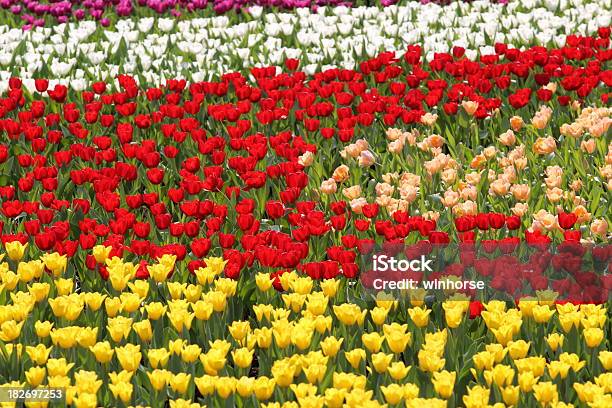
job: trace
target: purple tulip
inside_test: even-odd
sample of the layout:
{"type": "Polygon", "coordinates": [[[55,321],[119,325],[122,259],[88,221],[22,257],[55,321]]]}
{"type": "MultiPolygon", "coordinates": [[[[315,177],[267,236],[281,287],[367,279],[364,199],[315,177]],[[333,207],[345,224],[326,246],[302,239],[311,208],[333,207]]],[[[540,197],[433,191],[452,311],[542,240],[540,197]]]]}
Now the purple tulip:
{"type": "MultiPolygon", "coordinates": [[[[167,14],[179,18],[184,15],[206,9],[210,9],[219,14],[234,10],[244,10],[248,12],[248,7],[252,6],[273,7],[285,9],[302,8],[308,7],[314,11],[321,6],[352,6],[355,0],[134,0],[0,0],[0,7],[7,9],[13,14],[21,17],[26,23],[25,29],[30,29],[32,25],[39,26],[41,21],[53,24],[67,22],[71,19],[81,20],[89,17],[100,22],[105,27],[110,25],[110,19],[101,17],[106,13],[113,14],[120,17],[127,17],[142,9],[152,10],[159,14],[167,14]],[[31,13],[39,17],[34,25],[34,18],[31,13]],[[48,16],[54,17],[54,19],[44,19],[48,16]]],[[[376,0],[371,3],[377,3],[384,7],[397,4],[400,0],[376,0]]],[[[419,0],[423,3],[434,2],[440,4],[447,4],[452,0],[419,0]]],[[[492,0],[501,4],[507,4],[508,0],[492,0]]]]}

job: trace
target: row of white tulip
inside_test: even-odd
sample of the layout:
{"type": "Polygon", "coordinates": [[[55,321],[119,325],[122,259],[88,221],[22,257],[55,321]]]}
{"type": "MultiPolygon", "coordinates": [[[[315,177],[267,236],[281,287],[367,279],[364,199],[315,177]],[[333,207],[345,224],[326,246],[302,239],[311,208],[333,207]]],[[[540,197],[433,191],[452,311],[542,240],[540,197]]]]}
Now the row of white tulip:
{"type": "Polygon", "coordinates": [[[46,77],[82,90],[92,81],[113,78],[119,73],[130,73],[142,82],[159,83],[168,78],[183,78],[196,81],[206,80],[227,72],[254,66],[281,65],[285,58],[300,58],[302,69],[308,72],[331,67],[355,68],[356,62],[384,51],[402,51],[410,44],[421,44],[428,60],[437,52],[447,52],[456,45],[466,48],[468,57],[489,53],[497,41],[524,47],[538,44],[562,46],[568,34],[594,34],[598,27],[611,25],[611,0],[520,0],[505,5],[484,1],[454,2],[447,6],[409,2],[405,6],[344,8],[299,9],[286,13],[267,13],[256,7],[251,8],[248,17],[233,25],[227,16],[179,20],[164,18],[122,19],[109,29],[90,21],[34,29],[25,32],[0,25],[0,90],[7,86],[7,78],[16,75],[24,79],[27,87],[33,89],[33,78],[46,77]]]}

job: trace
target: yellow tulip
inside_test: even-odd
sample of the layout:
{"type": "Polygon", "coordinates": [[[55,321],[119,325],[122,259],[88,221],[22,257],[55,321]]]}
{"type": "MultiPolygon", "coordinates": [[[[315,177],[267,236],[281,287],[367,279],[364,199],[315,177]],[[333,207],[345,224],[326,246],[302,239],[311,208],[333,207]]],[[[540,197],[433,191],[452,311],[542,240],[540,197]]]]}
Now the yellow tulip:
{"type": "Polygon", "coordinates": [[[69,295],[72,291],[73,290],[74,282],[72,279],[59,278],[54,281],[57,292],[59,296],[69,295]]]}
{"type": "Polygon", "coordinates": [[[411,342],[412,340],[411,333],[402,333],[397,331],[393,331],[395,332],[385,334],[385,339],[390,349],[394,353],[402,353],[411,342]]]}
{"type": "Polygon", "coordinates": [[[371,317],[373,321],[376,325],[380,326],[384,324],[386,319],[389,312],[389,309],[382,307],[378,307],[378,306],[373,308],[370,312],[371,317]]]}
{"type": "Polygon", "coordinates": [[[456,373],[444,370],[440,372],[434,372],[432,381],[435,390],[438,395],[446,400],[452,396],[456,377],[456,373]]]}
{"type": "Polygon", "coordinates": [[[603,330],[598,327],[592,327],[583,330],[583,336],[585,340],[587,347],[591,348],[595,348],[599,346],[603,340],[604,334],[603,330]]]}
{"type": "Polygon", "coordinates": [[[126,288],[128,283],[135,275],[137,268],[132,262],[124,263],[120,260],[116,260],[119,259],[115,257],[110,260],[106,259],[107,266],[107,270],[109,274],[109,280],[114,290],[121,292],[126,288]]]}
{"type": "Polygon", "coordinates": [[[232,358],[235,365],[241,368],[246,368],[250,367],[253,359],[254,350],[250,350],[245,347],[232,351],[232,358]]]}
{"type": "Polygon", "coordinates": [[[392,378],[397,381],[401,380],[406,377],[406,376],[411,368],[411,366],[405,366],[404,362],[399,361],[401,362],[393,362],[387,369],[388,372],[391,377],[392,378]]]}
{"type": "Polygon", "coordinates": [[[324,340],[320,342],[321,349],[326,356],[332,357],[336,356],[342,344],[344,339],[338,339],[333,336],[328,336],[324,340]]]}
{"type": "Polygon", "coordinates": [[[545,323],[549,321],[552,316],[556,311],[555,309],[551,309],[548,305],[535,305],[532,311],[534,320],[538,323],[545,323]]]}
{"type": "Polygon", "coordinates": [[[228,261],[220,257],[207,257],[209,258],[204,258],[204,261],[207,267],[211,268],[211,269],[215,275],[219,275],[223,272],[224,268],[228,261]]]}
{"type": "Polygon", "coordinates": [[[38,387],[44,381],[46,374],[46,369],[43,367],[36,367],[31,367],[31,368],[25,372],[26,379],[29,385],[34,388],[38,387]]]}
{"type": "Polygon", "coordinates": [[[320,334],[323,334],[328,331],[331,331],[331,329],[333,321],[332,317],[328,315],[329,316],[317,316],[314,320],[314,327],[316,331],[320,334]]]}
{"type": "Polygon", "coordinates": [[[118,384],[122,382],[127,382],[127,383],[131,382],[134,372],[132,371],[127,371],[123,370],[119,372],[114,372],[108,373],[108,376],[112,384],[118,384]]]}
{"type": "Polygon", "coordinates": [[[97,362],[102,363],[108,363],[112,358],[114,351],[111,347],[110,342],[106,341],[96,343],[94,346],[89,347],[89,350],[93,353],[95,357],[97,362]]]}
{"type": "Polygon", "coordinates": [[[147,317],[151,320],[157,320],[159,319],[166,313],[167,307],[160,302],[152,302],[145,305],[145,309],[147,313],[147,317]]]}
{"type": "Polygon", "coordinates": [[[499,329],[491,329],[491,330],[496,338],[497,342],[503,346],[506,346],[512,339],[514,334],[513,327],[506,324],[499,327],[499,329]]]}
{"type": "Polygon", "coordinates": [[[495,355],[487,351],[482,351],[474,355],[472,359],[476,368],[478,371],[489,370],[492,368],[495,362],[495,355]]]}
{"type": "Polygon", "coordinates": [[[104,302],[105,304],[105,309],[107,313],[109,318],[115,317],[119,312],[121,308],[121,302],[120,298],[116,297],[112,298],[107,297],[104,302]]]}
{"type": "Polygon", "coordinates": [[[312,279],[308,276],[302,276],[304,277],[299,277],[294,280],[290,283],[290,289],[295,293],[303,295],[306,295],[311,293],[313,287],[313,283],[312,279]]]}
{"type": "Polygon", "coordinates": [[[26,249],[29,243],[22,244],[18,241],[14,241],[10,242],[5,242],[5,249],[9,258],[13,261],[18,261],[22,259],[24,255],[26,249]]]}
{"type": "Polygon", "coordinates": [[[356,304],[345,303],[341,305],[334,305],[333,308],[334,313],[340,322],[345,325],[349,326],[354,325],[358,323],[362,314],[362,310],[356,304]]]}
{"type": "Polygon", "coordinates": [[[44,263],[47,269],[51,271],[54,277],[58,277],[65,271],[67,264],[67,256],[55,252],[53,253],[47,253],[42,255],[41,259],[44,263]]]}
{"type": "Polygon", "coordinates": [[[270,275],[267,273],[257,273],[255,277],[255,282],[258,289],[262,292],[267,292],[272,286],[273,282],[270,278],[270,275]]]}
{"type": "Polygon", "coordinates": [[[229,327],[229,331],[232,336],[236,341],[240,341],[244,339],[248,335],[250,331],[250,323],[247,321],[234,321],[229,327]]]}
{"type": "Polygon", "coordinates": [[[330,298],[334,297],[336,294],[340,284],[340,280],[332,279],[325,279],[321,281],[320,280],[320,285],[321,289],[326,296],[330,298]]]}
{"type": "Polygon", "coordinates": [[[346,398],[345,396],[346,401],[345,405],[349,408],[369,408],[374,405],[377,401],[372,401],[373,391],[367,391],[360,389],[354,389],[351,393],[347,393],[346,398]]]}
{"type": "Polygon", "coordinates": [[[203,365],[205,372],[210,375],[215,375],[224,367],[226,363],[226,359],[225,354],[222,350],[216,349],[211,349],[206,353],[200,355],[200,359],[203,365]]]}
{"type": "Polygon", "coordinates": [[[107,329],[110,335],[114,342],[119,343],[123,338],[127,338],[131,330],[133,322],[133,319],[122,316],[118,316],[116,317],[107,319],[107,329]]]}
{"type": "Polygon", "coordinates": [[[116,399],[120,399],[124,403],[128,403],[131,399],[133,391],[133,385],[130,383],[124,382],[120,382],[116,384],[109,384],[109,388],[111,392],[116,399]]]}
{"type": "Polygon", "coordinates": [[[48,375],[47,380],[48,387],[53,388],[67,388],[70,386],[70,382],[71,382],[69,377],[60,375],[56,376],[54,376],[48,375]]]}
{"type": "Polygon", "coordinates": [[[194,378],[194,382],[199,391],[203,396],[207,396],[213,394],[215,390],[216,377],[214,377],[207,375],[200,377],[194,378]]]}
{"type": "Polygon", "coordinates": [[[542,404],[547,404],[558,400],[557,386],[551,382],[541,382],[533,385],[533,389],[536,400],[542,404]]]}
{"type": "Polygon", "coordinates": [[[365,349],[357,348],[350,351],[344,353],[345,357],[345,358],[354,369],[358,369],[361,362],[361,361],[365,359],[366,355],[365,349]]]}
{"type": "Polygon", "coordinates": [[[22,321],[18,323],[13,320],[9,320],[4,322],[0,325],[0,340],[7,342],[11,342],[16,339],[20,336],[21,332],[24,322],[22,321]]]}
{"type": "Polygon", "coordinates": [[[285,388],[290,386],[293,382],[295,366],[290,363],[287,358],[282,360],[277,360],[273,363],[271,371],[273,377],[277,385],[285,388]]]}
{"type": "Polygon", "coordinates": [[[133,313],[139,309],[142,302],[142,298],[138,294],[134,293],[125,292],[120,294],[121,307],[121,311],[125,313],[133,313]]]}
{"type": "Polygon", "coordinates": [[[260,329],[255,329],[253,332],[253,336],[255,337],[257,346],[261,349],[266,349],[270,347],[272,340],[272,329],[265,327],[260,329]]]}
{"type": "Polygon", "coordinates": [[[416,384],[410,383],[406,383],[403,387],[403,396],[404,400],[408,401],[414,399],[418,397],[420,392],[419,388],[416,384]]]}
{"type": "Polygon", "coordinates": [[[169,319],[172,325],[178,333],[182,333],[183,329],[190,330],[193,319],[195,315],[186,311],[186,310],[179,309],[177,310],[170,311],[166,314],[169,319]]]}
{"type": "Polygon", "coordinates": [[[604,350],[603,350],[599,352],[598,357],[602,365],[606,371],[611,371],[612,369],[612,351],[604,350]]]}
{"type": "Polygon", "coordinates": [[[356,375],[353,373],[341,372],[333,372],[332,377],[332,383],[334,388],[339,389],[344,389],[347,391],[351,390],[355,384],[355,379],[356,375]]]}
{"type": "Polygon", "coordinates": [[[205,321],[209,320],[213,312],[213,305],[210,303],[202,300],[198,300],[197,302],[191,304],[192,309],[194,313],[196,319],[205,321]]]}
{"type": "MultiPolygon", "coordinates": [[[[186,400],[182,399],[178,398],[180,399],[170,400],[169,402],[170,408],[206,408],[206,407],[194,402],[191,402],[191,400],[186,400]]],[[[138,408],[140,407],[135,407],[138,408]]]]}
{"type": "Polygon", "coordinates": [[[534,376],[543,376],[546,364],[546,359],[542,357],[535,357],[527,357],[522,359],[514,360],[514,363],[519,373],[525,372],[527,371],[532,372],[534,376]]]}
{"type": "Polygon", "coordinates": [[[93,247],[93,255],[97,263],[102,264],[104,264],[108,257],[109,257],[111,250],[112,252],[112,246],[97,245],[93,247]]]}
{"type": "Polygon", "coordinates": [[[571,353],[563,353],[559,356],[559,360],[564,363],[570,365],[571,368],[576,372],[580,371],[585,365],[587,363],[584,361],[580,361],[580,357],[576,354],[571,353]]]}
{"type": "Polygon", "coordinates": [[[232,345],[229,341],[225,340],[218,339],[213,342],[209,341],[210,350],[211,349],[213,349],[218,350],[223,352],[223,355],[227,355],[229,351],[232,347],[232,345]]]}
{"type": "Polygon", "coordinates": [[[181,351],[181,358],[184,362],[189,364],[194,362],[197,361],[200,355],[202,350],[201,349],[197,344],[192,344],[194,345],[185,345],[181,351]]]}
{"type": "Polygon", "coordinates": [[[93,328],[89,327],[82,327],[77,333],[76,340],[79,345],[84,348],[88,348],[96,344],[98,329],[97,327],[93,328]]]}
{"type": "Polygon", "coordinates": [[[552,361],[547,365],[550,378],[555,379],[558,375],[564,380],[567,376],[571,367],[569,364],[559,361],[552,361]]]}
{"type": "Polygon", "coordinates": [[[485,350],[493,355],[495,363],[500,363],[505,357],[507,353],[507,349],[503,346],[500,344],[494,343],[490,343],[485,346],[485,350]]]}
{"type": "Polygon", "coordinates": [[[306,310],[310,313],[315,316],[323,315],[326,311],[329,299],[321,292],[315,292],[307,295],[307,301],[306,310]]]}
{"type": "Polygon", "coordinates": [[[347,392],[346,390],[342,389],[330,388],[326,388],[324,397],[326,406],[330,408],[342,408],[347,392]]]}
{"type": "Polygon", "coordinates": [[[371,356],[372,360],[372,364],[377,373],[382,373],[386,372],[392,359],[393,359],[393,354],[387,354],[380,352],[382,353],[376,353],[371,356]]]}
{"type": "Polygon", "coordinates": [[[381,386],[381,390],[385,399],[388,404],[394,405],[399,403],[403,399],[404,393],[404,387],[398,384],[391,384],[388,386],[381,386]]]}
{"type": "Polygon", "coordinates": [[[424,307],[417,307],[419,306],[408,309],[408,313],[410,318],[417,327],[422,328],[427,326],[429,322],[429,317],[431,310],[424,307]]]}
{"type": "Polygon", "coordinates": [[[156,369],[159,367],[165,367],[167,363],[170,356],[170,352],[164,348],[157,349],[149,349],[147,352],[147,358],[152,368],[156,369]]]}
{"type": "Polygon", "coordinates": [[[33,362],[38,365],[44,365],[46,362],[53,347],[51,346],[47,348],[44,344],[39,344],[36,346],[26,346],[26,352],[32,361],[33,362]]]}
{"type": "Polygon", "coordinates": [[[137,280],[134,282],[129,282],[128,285],[131,291],[141,299],[142,299],[146,298],[149,292],[150,286],[148,281],[146,280],[137,280]]]}
{"type": "Polygon", "coordinates": [[[129,343],[122,347],[117,347],[115,350],[117,358],[121,366],[125,371],[132,372],[136,370],[139,366],[142,355],[140,351],[140,345],[134,345],[129,343]]]}
{"type": "Polygon", "coordinates": [[[514,386],[510,385],[509,386],[502,388],[501,393],[502,391],[502,397],[507,405],[511,405],[516,406],[517,403],[518,405],[519,394],[520,390],[518,386],[514,386]]]}
{"type": "Polygon", "coordinates": [[[53,327],[53,323],[47,321],[41,322],[43,321],[38,321],[36,322],[35,323],[35,329],[37,337],[44,338],[48,337],[50,334],[50,332],[53,327]]]}
{"type": "MultiPolygon", "coordinates": [[[[72,400],[76,408],[95,408],[98,406],[97,397],[95,394],[89,393],[79,393],[78,397],[74,396],[72,400]]],[[[68,391],[65,393],[67,394],[66,403],[69,404],[68,399],[68,391]]]]}
{"type": "Polygon", "coordinates": [[[530,342],[527,342],[521,339],[522,340],[508,342],[507,346],[510,357],[514,360],[526,357],[530,346],[530,342]]]}
{"type": "MultiPolygon", "coordinates": [[[[168,290],[168,291],[172,300],[178,300],[182,298],[185,289],[186,289],[187,285],[186,283],[176,282],[168,282],[166,283],[168,290]]],[[[163,266],[160,267],[164,268],[163,266]]]]}
{"type": "Polygon", "coordinates": [[[150,342],[153,336],[151,323],[148,319],[139,322],[133,323],[132,327],[139,337],[141,341],[146,343],[150,342]]]}
{"type": "Polygon", "coordinates": [[[270,399],[274,391],[275,387],[275,380],[272,378],[270,378],[263,376],[257,378],[254,382],[253,387],[253,392],[258,401],[264,401],[270,399]]]}
{"type": "Polygon", "coordinates": [[[50,290],[50,285],[47,283],[36,282],[29,286],[28,287],[28,292],[33,295],[36,300],[36,302],[40,302],[47,298],[50,290]]]}
{"type": "Polygon", "coordinates": [[[527,393],[532,391],[533,386],[538,383],[539,377],[534,377],[533,373],[529,371],[525,371],[518,374],[518,383],[520,388],[523,393],[527,393]]]}
{"type": "Polygon", "coordinates": [[[253,389],[255,381],[255,378],[251,377],[243,376],[236,382],[236,392],[243,398],[247,398],[253,394],[253,389]]]}
{"type": "Polygon", "coordinates": [[[159,391],[163,390],[166,386],[169,380],[172,375],[169,371],[159,369],[155,369],[152,371],[147,371],[147,376],[152,386],[155,391],[159,391]]]}
{"type": "Polygon", "coordinates": [[[439,371],[444,367],[445,363],[445,359],[441,358],[439,354],[431,351],[425,350],[420,350],[418,354],[419,368],[424,371],[429,372],[435,372],[439,371]]]}
{"type": "Polygon", "coordinates": [[[227,295],[220,291],[210,291],[205,294],[203,300],[207,301],[213,305],[213,310],[216,312],[220,312],[224,311],[227,305],[227,295]]]}
{"type": "Polygon", "coordinates": [[[451,301],[443,302],[443,306],[445,314],[445,318],[447,326],[451,328],[457,328],[460,324],[463,319],[464,311],[463,306],[457,302],[451,301]]]}
{"type": "Polygon", "coordinates": [[[489,406],[490,389],[483,387],[479,385],[476,385],[468,389],[467,395],[464,395],[462,400],[466,408],[480,408],[489,406]]]}
{"type": "Polygon", "coordinates": [[[75,385],[77,389],[79,394],[86,393],[96,394],[101,386],[103,381],[98,378],[97,374],[93,371],[81,370],[74,374],[75,381],[75,385]]]}
{"type": "Polygon", "coordinates": [[[557,351],[558,348],[563,346],[564,339],[564,335],[563,334],[555,333],[550,333],[546,338],[547,343],[553,352],[557,351]]]}
{"type": "Polygon", "coordinates": [[[311,364],[303,368],[303,371],[306,377],[307,381],[311,384],[315,384],[321,382],[323,379],[327,370],[327,366],[323,364],[311,364]]]}
{"type": "MultiPolygon", "coordinates": [[[[45,267],[43,262],[40,260],[34,260],[27,262],[19,262],[17,269],[17,278],[23,282],[27,282],[41,277],[45,267]]],[[[6,283],[6,278],[4,280],[6,283]]]]}
{"type": "Polygon", "coordinates": [[[155,264],[151,265],[147,265],[147,270],[150,276],[156,283],[160,283],[164,282],[167,278],[172,269],[167,267],[166,265],[160,264],[155,264]]]}
{"type": "Polygon", "coordinates": [[[310,346],[312,339],[313,334],[313,330],[310,330],[305,327],[295,326],[292,331],[290,340],[292,344],[296,345],[300,350],[305,350],[310,346]]]}
{"type": "Polygon", "coordinates": [[[185,394],[189,385],[191,378],[190,374],[183,373],[179,373],[171,376],[169,381],[171,389],[175,392],[181,394],[185,394]]]}
{"type": "Polygon", "coordinates": [[[202,290],[201,286],[192,284],[190,284],[185,288],[184,293],[186,300],[190,302],[191,303],[195,302],[199,300],[201,296],[202,290]]]}
{"type": "Polygon", "coordinates": [[[75,364],[73,363],[67,363],[65,358],[54,359],[56,358],[51,358],[47,360],[46,368],[47,366],[47,372],[50,377],[57,377],[55,376],[63,377],[67,376],[69,371],[75,364]]]}
{"type": "Polygon", "coordinates": [[[86,304],[88,308],[93,311],[99,310],[101,306],[107,295],[103,295],[97,292],[89,292],[85,293],[82,293],[81,296],[83,300],[86,304]]]}
{"type": "Polygon", "coordinates": [[[227,399],[231,394],[235,392],[236,379],[232,377],[218,377],[215,383],[215,388],[218,395],[223,399],[227,399]]]}
{"type": "Polygon", "coordinates": [[[372,332],[370,333],[366,333],[362,334],[362,342],[366,349],[372,353],[376,353],[380,351],[382,344],[385,339],[385,337],[381,335],[377,332],[372,332]]]}

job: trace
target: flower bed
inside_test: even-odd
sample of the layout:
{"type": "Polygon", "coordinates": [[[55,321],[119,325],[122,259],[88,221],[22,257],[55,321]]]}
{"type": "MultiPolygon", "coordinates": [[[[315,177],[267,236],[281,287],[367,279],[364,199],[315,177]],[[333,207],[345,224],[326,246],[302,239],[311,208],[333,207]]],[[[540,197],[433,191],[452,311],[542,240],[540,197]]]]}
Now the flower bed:
{"type": "MultiPolygon", "coordinates": [[[[609,407],[612,403],[612,363],[609,316],[612,159],[610,93],[610,28],[584,25],[593,36],[568,34],[560,44],[533,45],[532,38],[522,43],[443,41],[445,49],[436,49],[436,40],[356,57],[352,68],[319,69],[312,60],[280,57],[263,66],[224,72],[207,81],[196,75],[180,79],[179,58],[152,69],[147,79],[140,66],[106,81],[82,59],[64,73],[60,61],[20,79],[16,75],[0,83],[0,235],[4,250],[0,257],[0,384],[13,387],[56,387],[63,395],[50,406],[211,406],[328,407],[401,406],[413,407],[564,406],[609,407]],[[375,280],[400,281],[396,275],[368,269],[371,255],[401,255],[422,263],[401,275],[422,286],[405,290],[380,290],[375,280]],[[481,282],[485,288],[425,290],[425,282],[481,282]],[[433,271],[425,272],[426,257],[432,258],[433,271]]],[[[201,27],[199,21],[139,20],[132,53],[148,45],[143,36],[153,28],[177,35],[179,27],[201,27]]],[[[61,39],[82,35],[96,47],[102,35],[122,49],[126,43],[85,23],[61,39]]],[[[48,28],[30,31],[24,46],[46,53],[48,28]]],[[[21,74],[27,70],[24,48],[14,47],[8,66],[21,74]]],[[[320,16],[299,12],[323,32],[320,16]]],[[[116,28],[130,38],[130,19],[116,28]]],[[[125,67],[129,56],[121,53],[112,61],[125,67]]],[[[174,39],[168,50],[189,48],[174,39]]],[[[562,29],[554,22],[549,34],[562,29]]]]}
{"type": "Polygon", "coordinates": [[[596,35],[598,27],[611,26],[610,1],[566,2],[558,4],[539,0],[528,4],[517,2],[504,6],[487,2],[456,3],[443,7],[433,4],[409,3],[402,7],[374,8],[347,8],[321,9],[315,13],[305,9],[292,13],[276,13],[262,14],[261,9],[244,19],[225,16],[183,20],[146,18],[121,20],[112,28],[99,27],[92,21],[24,31],[0,25],[0,77],[3,87],[11,75],[24,79],[27,89],[34,90],[33,79],[49,77],[82,91],[93,81],[114,79],[118,73],[131,74],[141,83],[158,84],[169,78],[182,78],[196,82],[213,79],[231,71],[242,71],[253,66],[281,65],[286,58],[300,58],[304,71],[312,73],[332,67],[355,69],[361,61],[385,51],[403,52],[408,45],[421,44],[428,62],[438,53],[450,52],[453,46],[461,46],[472,59],[479,53],[489,54],[496,43],[507,43],[519,48],[537,45],[556,48],[565,45],[566,35],[596,35]]]}
{"type": "MultiPolygon", "coordinates": [[[[198,0],[192,1],[178,0],[141,0],[134,2],[126,0],[116,1],[101,0],[97,1],[72,1],[50,2],[3,0],[0,5],[8,14],[0,22],[19,25],[25,30],[41,26],[65,23],[71,21],[91,20],[96,21],[102,26],[106,27],[119,20],[130,16],[139,17],[157,17],[166,16],[190,18],[194,16],[210,15],[235,12],[237,15],[248,14],[263,7],[269,11],[304,9],[316,10],[322,7],[349,7],[372,6],[386,7],[395,5],[398,0],[215,0],[198,0]]],[[[420,3],[448,4],[449,0],[424,0],[420,3]]],[[[498,3],[505,4],[507,0],[502,0],[498,3]]]]}

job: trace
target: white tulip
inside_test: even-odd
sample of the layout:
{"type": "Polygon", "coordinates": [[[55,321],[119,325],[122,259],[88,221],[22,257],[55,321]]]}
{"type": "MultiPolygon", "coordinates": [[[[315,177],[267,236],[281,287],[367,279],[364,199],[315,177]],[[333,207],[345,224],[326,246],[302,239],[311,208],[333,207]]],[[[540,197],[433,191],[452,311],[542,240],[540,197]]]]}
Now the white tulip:
{"type": "Polygon", "coordinates": [[[4,53],[0,53],[0,65],[4,66],[8,66],[11,63],[12,59],[12,54],[4,53]]]}
{"type": "Polygon", "coordinates": [[[254,18],[257,19],[259,19],[262,14],[263,10],[264,9],[260,6],[252,6],[247,9],[248,13],[254,18]]]}
{"type": "Polygon", "coordinates": [[[157,25],[159,29],[163,32],[169,32],[174,28],[175,20],[170,18],[161,18],[157,20],[157,25]]]}

